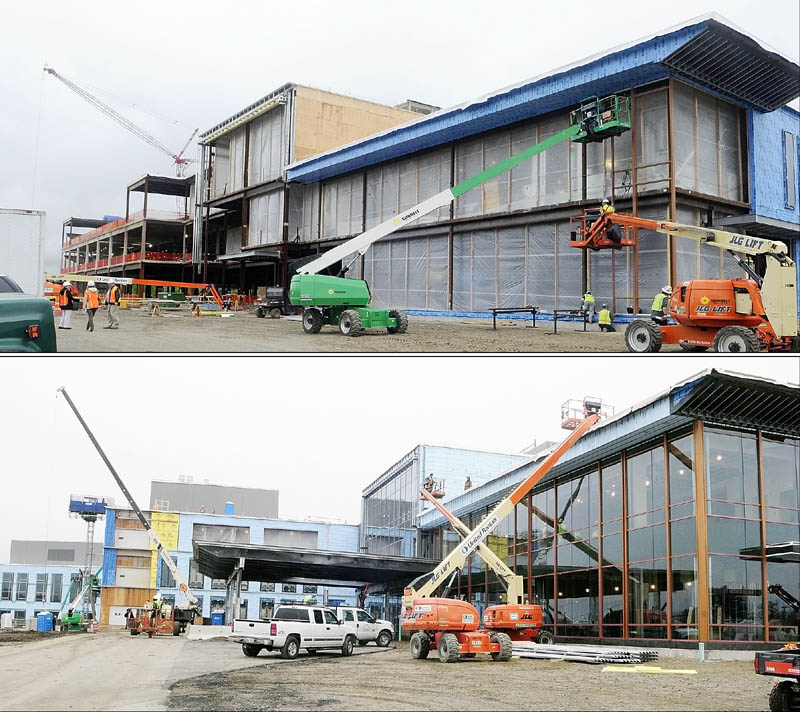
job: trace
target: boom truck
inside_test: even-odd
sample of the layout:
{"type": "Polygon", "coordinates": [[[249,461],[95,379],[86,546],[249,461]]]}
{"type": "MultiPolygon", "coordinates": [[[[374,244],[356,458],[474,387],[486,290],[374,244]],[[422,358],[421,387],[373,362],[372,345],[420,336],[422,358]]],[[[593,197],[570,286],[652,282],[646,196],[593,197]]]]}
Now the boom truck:
{"type": "Polygon", "coordinates": [[[180,635],[193,620],[195,616],[202,614],[200,602],[193,593],[174,562],[165,549],[160,539],[135,501],[80,413],[63,386],[56,390],[61,393],[68,404],[126,498],[128,503],[142,525],[158,554],[173,576],[178,588],[186,597],[186,602],[171,609],[168,615],[145,616],[137,618],[136,625],[131,630],[132,636],[144,631],[151,638],[153,634],[170,632],[175,636],[180,635]]]}
{"type": "Polygon", "coordinates": [[[369,306],[371,295],[367,281],[344,278],[345,274],[356,259],[365,253],[373,243],[414,222],[436,209],[447,206],[458,197],[510,170],[532,157],[568,140],[579,143],[601,142],[631,129],[629,97],[614,95],[600,99],[595,97],[587,98],[570,115],[570,127],[427,199],[319,256],[298,260],[293,266],[297,273],[291,278],[289,294],[291,304],[305,308],[302,321],[305,333],[318,333],[324,324],[337,325],[342,335],[356,337],[366,328],[387,328],[389,333],[406,333],[408,322],[405,312],[394,309],[387,310],[369,306]],[[343,267],[336,276],[319,274],[340,262],[343,267]],[[354,259],[346,266],[343,261],[352,254],[354,259]]]}
{"type": "MultiPolygon", "coordinates": [[[[479,631],[480,617],[476,608],[469,602],[446,597],[455,578],[465,565],[470,555],[481,547],[484,540],[549,471],[579,438],[597,423],[600,417],[601,402],[587,399],[585,403],[585,419],[507,496],[475,527],[465,535],[463,539],[434,570],[417,578],[404,590],[401,623],[404,629],[414,631],[410,640],[410,652],[413,659],[426,659],[432,646],[436,648],[440,661],[447,663],[457,662],[461,657],[473,657],[477,653],[489,653],[494,661],[508,661],[512,654],[512,639],[507,632],[513,619],[512,615],[527,611],[528,605],[523,594],[521,579],[516,581],[506,575],[508,583],[507,603],[488,607],[485,612],[486,629],[479,631]],[[447,583],[443,597],[432,596],[447,578],[447,583]]],[[[490,550],[486,547],[479,552],[485,558],[490,550]]]]}
{"type": "Polygon", "coordinates": [[[750,278],[688,280],[674,288],[669,304],[669,312],[677,325],[658,324],[648,319],[636,319],[626,328],[625,339],[627,350],[636,353],[658,352],[663,344],[679,344],[684,351],[698,352],[710,349],[717,352],[799,351],[796,268],[783,242],[663,220],[646,219],[627,214],[611,213],[602,215],[593,222],[585,215],[571,219],[571,247],[595,250],[635,245],[634,230],[640,228],[691,239],[726,250],[750,278]]]}

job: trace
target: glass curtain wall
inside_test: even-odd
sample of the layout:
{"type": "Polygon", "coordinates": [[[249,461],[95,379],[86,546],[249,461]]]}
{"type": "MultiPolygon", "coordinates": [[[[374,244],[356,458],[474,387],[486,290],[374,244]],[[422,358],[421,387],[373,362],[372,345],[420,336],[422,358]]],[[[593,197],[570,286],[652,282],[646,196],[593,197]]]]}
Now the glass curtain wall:
{"type": "Polygon", "coordinates": [[[419,501],[417,468],[411,463],[363,500],[363,525],[366,531],[365,544],[367,553],[380,553],[389,555],[408,556],[415,556],[416,546],[414,529],[416,509],[419,501]]]}
{"type": "MultiPolygon", "coordinates": [[[[529,600],[543,607],[545,627],[559,637],[698,640],[701,623],[698,619],[699,591],[708,590],[710,641],[780,641],[794,639],[800,619],[768,586],[778,585],[800,599],[800,580],[796,563],[766,562],[766,546],[800,540],[800,441],[791,438],[706,427],[702,443],[696,443],[692,431],[674,433],[527,496],[490,539],[493,549],[519,574],[525,576],[529,600]],[[698,580],[698,536],[696,479],[698,470],[705,471],[704,493],[707,509],[708,582],[698,580]],[[695,463],[695,450],[704,452],[704,463],[695,463]]],[[[459,590],[480,610],[503,599],[501,586],[475,555],[459,582],[459,590]]],[[[459,540],[452,531],[431,535],[433,558],[441,558],[443,537],[459,540]]],[[[475,526],[488,509],[469,517],[469,526],[475,526]]]]}

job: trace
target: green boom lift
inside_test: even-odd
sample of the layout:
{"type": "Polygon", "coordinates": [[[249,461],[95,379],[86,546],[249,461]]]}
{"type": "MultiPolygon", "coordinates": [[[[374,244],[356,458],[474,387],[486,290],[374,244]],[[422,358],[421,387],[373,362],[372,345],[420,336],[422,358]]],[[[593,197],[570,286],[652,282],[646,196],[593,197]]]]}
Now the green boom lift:
{"type": "Polygon", "coordinates": [[[293,305],[304,307],[303,328],[306,333],[318,333],[324,324],[338,325],[341,333],[347,336],[358,336],[364,328],[385,328],[391,333],[405,333],[408,323],[406,315],[403,311],[382,309],[369,306],[371,294],[365,280],[348,279],[342,276],[349,267],[344,265],[338,276],[323,275],[319,273],[350,255],[361,256],[374,242],[412,223],[435,209],[446,206],[461,195],[512,169],[532,157],[567,140],[582,143],[599,142],[627,131],[631,128],[629,98],[615,95],[601,99],[592,97],[583,101],[570,115],[570,127],[454,186],[431,197],[298,267],[290,283],[290,300],[293,305]]]}

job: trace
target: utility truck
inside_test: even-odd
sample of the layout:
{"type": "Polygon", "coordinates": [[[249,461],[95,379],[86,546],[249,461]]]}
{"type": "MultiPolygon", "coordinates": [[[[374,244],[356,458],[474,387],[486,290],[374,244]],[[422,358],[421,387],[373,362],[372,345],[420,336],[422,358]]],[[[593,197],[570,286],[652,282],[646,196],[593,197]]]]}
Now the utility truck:
{"type": "Polygon", "coordinates": [[[290,281],[290,300],[293,305],[304,307],[303,328],[306,333],[318,333],[324,324],[337,325],[343,335],[355,337],[367,328],[386,328],[389,333],[404,333],[409,325],[405,312],[397,309],[382,309],[370,306],[371,295],[367,281],[343,277],[350,267],[373,243],[418,220],[434,210],[447,206],[458,197],[510,170],[534,156],[565,141],[583,143],[600,142],[629,130],[631,126],[629,98],[615,95],[600,99],[595,96],[585,100],[570,114],[570,126],[557,134],[425,200],[319,256],[298,260],[293,267],[297,271],[290,281]],[[342,267],[336,277],[320,273],[342,262],[342,267]],[[352,258],[350,264],[343,264],[348,257],[352,258]]]}
{"type": "Polygon", "coordinates": [[[626,329],[625,340],[628,351],[636,353],[658,352],[663,344],[679,344],[683,350],[694,352],[712,350],[718,352],[799,351],[796,273],[796,266],[783,242],[669,221],[647,219],[620,213],[610,213],[590,222],[585,215],[571,220],[571,247],[595,250],[635,245],[636,229],[646,229],[690,239],[727,251],[750,278],[687,280],[674,288],[669,304],[669,311],[676,324],[660,324],[648,319],[635,319],[626,329]],[[624,231],[619,240],[610,237],[614,228],[624,231]]]}
{"type": "Polygon", "coordinates": [[[512,654],[512,639],[506,631],[515,620],[512,616],[525,612],[528,606],[520,580],[507,575],[507,603],[488,607],[486,612],[490,625],[489,630],[479,630],[480,617],[476,608],[468,602],[447,597],[457,574],[463,569],[472,553],[477,551],[485,559],[493,560],[489,549],[482,544],[504,518],[512,514],[516,506],[541,480],[578,439],[599,421],[602,405],[599,400],[585,399],[585,417],[565,440],[560,444],[507,496],[475,527],[464,535],[463,539],[433,571],[412,581],[404,591],[401,624],[404,629],[414,631],[410,640],[410,652],[413,659],[426,659],[431,648],[435,646],[440,662],[453,663],[464,657],[473,657],[478,653],[489,653],[494,661],[508,661],[512,654]],[[434,597],[434,592],[447,581],[442,597],[434,597]]]}
{"type": "MultiPolygon", "coordinates": [[[[195,617],[201,615],[201,603],[193,593],[175,563],[165,549],[160,539],[135,501],[86,423],[64,387],[57,389],[63,396],[81,425],[126,498],[131,508],[149,537],[152,545],[173,576],[178,588],[187,599],[180,605],[176,605],[170,612],[171,632],[175,635],[182,633],[195,617]]],[[[165,632],[162,618],[167,618],[163,616],[159,619],[159,626],[154,626],[154,620],[149,623],[140,620],[130,634],[136,634],[134,630],[148,633],[148,637],[152,637],[153,633],[165,632]]]]}
{"type": "Polygon", "coordinates": [[[10,274],[21,287],[23,293],[33,296],[43,297],[45,221],[45,213],[41,211],[20,209],[0,208],[0,273],[10,274]]]}
{"type": "Polygon", "coordinates": [[[378,647],[388,647],[395,635],[394,625],[389,621],[375,618],[362,608],[337,606],[332,609],[340,620],[346,625],[355,626],[358,644],[363,647],[373,640],[378,647]]]}
{"type": "Polygon", "coordinates": [[[271,652],[277,650],[284,659],[295,659],[301,650],[305,650],[310,656],[316,654],[318,650],[338,649],[344,657],[352,655],[357,639],[356,625],[343,623],[328,607],[301,605],[281,605],[275,611],[272,618],[264,620],[235,619],[232,625],[230,640],[240,643],[245,656],[256,657],[262,649],[271,652]]]}

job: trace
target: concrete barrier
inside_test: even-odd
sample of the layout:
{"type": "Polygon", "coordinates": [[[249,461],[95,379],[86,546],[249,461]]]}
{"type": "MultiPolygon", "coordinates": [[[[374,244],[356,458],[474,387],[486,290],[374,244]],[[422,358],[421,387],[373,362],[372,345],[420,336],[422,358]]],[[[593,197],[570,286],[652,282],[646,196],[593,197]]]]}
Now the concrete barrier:
{"type": "Polygon", "coordinates": [[[197,625],[191,624],[187,626],[186,635],[186,640],[203,640],[217,638],[228,638],[231,634],[230,626],[225,626],[197,625]]]}

